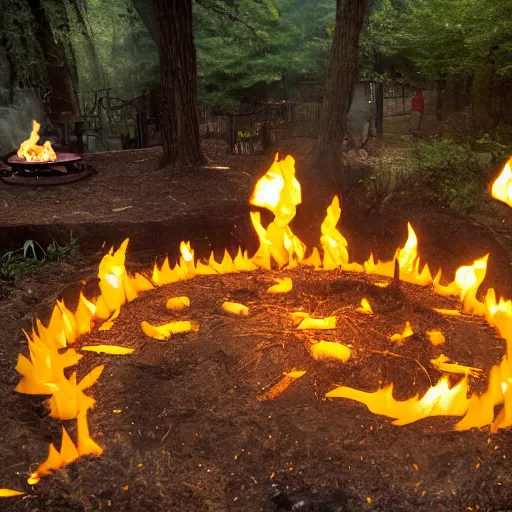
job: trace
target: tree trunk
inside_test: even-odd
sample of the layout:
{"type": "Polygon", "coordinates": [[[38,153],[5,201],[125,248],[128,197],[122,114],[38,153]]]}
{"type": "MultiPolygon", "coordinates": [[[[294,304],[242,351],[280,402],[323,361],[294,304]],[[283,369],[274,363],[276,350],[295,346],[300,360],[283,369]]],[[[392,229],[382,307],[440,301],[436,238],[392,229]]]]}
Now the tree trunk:
{"type": "Polygon", "coordinates": [[[160,112],[162,137],[164,150],[164,163],[176,166],[200,166],[206,161],[201,153],[197,111],[197,84],[196,56],[192,28],[192,0],[153,0],[153,4],[159,36],[158,40],[159,46],[161,83],[161,98],[162,102],[160,112]]]}
{"type": "MultiPolygon", "coordinates": [[[[358,62],[359,36],[363,25],[365,14],[366,0],[337,0],[337,6],[336,21],[329,68],[327,73],[320,130],[317,146],[317,153],[316,158],[320,168],[326,173],[336,172],[342,169],[342,155],[344,142],[347,132],[347,116],[352,100],[354,84],[357,78],[358,62]]],[[[346,181],[346,177],[342,175],[342,181],[346,181]]]]}
{"type": "MultiPolygon", "coordinates": [[[[63,112],[74,112],[77,104],[77,75],[76,62],[67,53],[63,44],[55,35],[45,9],[40,0],[28,0],[31,8],[37,28],[37,34],[45,60],[49,84],[51,90],[48,99],[48,103],[45,107],[50,117],[58,120],[63,112]]],[[[61,30],[69,30],[69,23],[67,19],[58,20],[62,25],[61,30]]]]}

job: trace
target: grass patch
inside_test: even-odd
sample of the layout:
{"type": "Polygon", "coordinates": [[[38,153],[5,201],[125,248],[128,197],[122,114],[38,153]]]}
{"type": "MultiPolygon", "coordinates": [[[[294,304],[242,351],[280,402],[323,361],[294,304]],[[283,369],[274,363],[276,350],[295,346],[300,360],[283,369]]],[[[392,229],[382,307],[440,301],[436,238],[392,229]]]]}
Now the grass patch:
{"type": "Polygon", "coordinates": [[[39,242],[32,240],[27,240],[21,248],[4,253],[0,258],[0,279],[6,281],[13,280],[18,276],[27,272],[38,268],[47,262],[54,261],[60,261],[73,255],[79,247],[78,239],[71,234],[68,244],[60,245],[54,239],[45,249],[39,242]]]}

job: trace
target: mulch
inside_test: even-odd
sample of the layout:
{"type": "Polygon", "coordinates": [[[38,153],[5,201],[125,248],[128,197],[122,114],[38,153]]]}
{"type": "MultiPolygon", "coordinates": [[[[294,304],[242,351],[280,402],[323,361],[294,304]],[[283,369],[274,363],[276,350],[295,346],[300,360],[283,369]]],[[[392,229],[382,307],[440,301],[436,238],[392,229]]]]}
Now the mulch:
{"type": "MultiPolygon", "coordinates": [[[[207,140],[211,162],[232,167],[228,173],[213,171],[173,175],[157,167],[158,149],[89,156],[99,173],[89,181],[42,191],[1,186],[0,203],[7,204],[0,232],[14,234],[13,249],[28,239],[78,232],[85,257],[46,265],[2,287],[0,295],[0,397],[4,412],[0,426],[5,435],[0,454],[5,469],[0,487],[22,488],[30,492],[29,497],[0,502],[5,510],[59,511],[64,510],[319,510],[505,510],[511,508],[509,431],[490,436],[488,430],[455,433],[453,419],[437,418],[398,428],[388,419],[370,414],[364,406],[344,400],[325,400],[323,395],[339,383],[371,391],[391,380],[401,399],[424,391],[439,376],[428,363],[442,351],[459,363],[488,369],[503,355],[503,342],[480,320],[439,317],[430,307],[451,307],[451,300],[433,296],[428,290],[403,284],[398,296],[373,285],[374,278],[337,272],[293,271],[294,291],[287,296],[271,296],[265,292],[275,275],[265,272],[217,277],[206,276],[155,290],[125,307],[111,331],[82,338],[79,343],[97,341],[135,347],[135,354],[120,358],[87,354],[80,363],[79,372],[106,360],[107,369],[92,391],[99,403],[90,416],[91,434],[106,450],[101,458],[82,459],[29,490],[25,482],[31,467],[45,458],[48,442],[60,439],[60,424],[43,417],[39,401],[12,392],[19,378],[14,369],[17,353],[27,351],[20,328],[29,324],[33,313],[43,317],[59,295],[72,304],[84,282],[92,295],[103,239],[107,247],[130,235],[129,264],[132,269],[149,268],[154,257],[165,252],[176,255],[178,240],[191,239],[199,256],[240,245],[254,249],[256,241],[249,222],[247,201],[256,177],[266,169],[274,156],[226,157],[219,144],[207,140]],[[314,339],[334,339],[352,345],[353,356],[345,365],[314,362],[307,349],[308,339],[290,327],[285,312],[299,308],[325,315],[335,311],[340,320],[336,331],[311,334],[314,339]],[[167,343],[144,338],[139,321],[165,322],[173,316],[162,307],[167,297],[181,294],[191,296],[190,315],[202,325],[198,333],[177,336],[167,343]],[[274,401],[259,402],[256,398],[292,367],[308,373],[274,401]],[[219,303],[228,298],[249,304],[253,313],[247,318],[230,319],[218,311],[219,303]],[[402,347],[391,346],[387,336],[400,331],[409,319],[416,334],[402,347]],[[426,340],[426,329],[441,328],[448,342],[436,350],[426,340]],[[375,316],[363,317],[353,311],[364,295],[374,306],[375,316]],[[386,349],[400,356],[383,356],[386,349]]],[[[414,197],[395,197],[384,209],[344,197],[340,229],[348,240],[351,258],[362,263],[371,252],[387,260],[405,240],[409,219],[418,234],[420,255],[436,272],[441,266],[448,281],[456,268],[490,252],[488,276],[482,288],[492,286],[509,298],[512,294],[510,231],[419,203],[414,197]]],[[[311,247],[318,244],[325,208],[338,190],[322,188],[303,166],[312,141],[292,139],[281,148],[295,155],[304,198],[292,228],[311,247]]],[[[500,225],[512,226],[505,206],[499,212],[500,225]]]]}
{"type": "MultiPolygon", "coordinates": [[[[35,400],[12,393],[4,398],[3,431],[7,434],[3,444],[4,486],[27,489],[28,498],[9,501],[10,510],[113,510],[117,511],[220,510],[246,511],[273,510],[472,510],[499,510],[508,508],[512,495],[510,432],[490,436],[488,429],[458,433],[451,431],[457,418],[431,418],[403,427],[392,426],[390,419],[373,415],[363,405],[346,400],[323,398],[326,392],[341,384],[371,391],[393,381],[396,398],[404,399],[423,392],[441,376],[428,361],[442,353],[463,364],[489,370],[503,355],[504,343],[481,319],[440,316],[431,307],[455,308],[456,300],[435,296],[428,289],[402,283],[399,291],[374,285],[384,279],[339,272],[317,272],[303,268],[285,272],[264,272],[219,276],[205,276],[155,289],[126,305],[110,331],[94,332],[81,338],[77,344],[115,344],[135,348],[134,355],[114,357],[87,353],[78,366],[79,378],[99,363],[107,366],[91,393],[98,401],[89,418],[92,437],[106,450],[101,457],[81,459],[29,489],[24,482],[30,464],[45,459],[48,442],[60,440],[60,422],[38,416],[35,400]],[[177,335],[167,342],[146,338],[139,325],[143,319],[156,325],[184,317],[199,322],[199,332],[177,335]],[[314,361],[307,348],[314,340],[337,341],[352,347],[352,356],[346,363],[314,361]],[[299,309],[320,316],[337,315],[337,329],[329,331],[299,332],[292,326],[288,313],[299,309]],[[257,400],[288,370],[304,370],[308,373],[271,402],[257,400]],[[250,308],[249,317],[233,318],[221,313],[220,306],[224,300],[240,301],[250,308]],[[290,294],[272,295],[265,290],[283,275],[291,276],[295,287],[290,294]],[[185,294],[191,299],[191,309],[177,313],[165,310],[166,298],[185,294]],[[416,333],[401,346],[389,340],[389,336],[402,330],[407,319],[416,333]],[[440,328],[447,340],[443,346],[432,347],[425,331],[440,328]],[[370,317],[354,311],[365,296],[376,313],[370,317]]],[[[486,385],[472,378],[472,389],[481,389],[486,385]]],[[[66,428],[74,436],[74,422],[66,422],[66,428]]],[[[13,374],[12,367],[1,372],[13,374]]]]}

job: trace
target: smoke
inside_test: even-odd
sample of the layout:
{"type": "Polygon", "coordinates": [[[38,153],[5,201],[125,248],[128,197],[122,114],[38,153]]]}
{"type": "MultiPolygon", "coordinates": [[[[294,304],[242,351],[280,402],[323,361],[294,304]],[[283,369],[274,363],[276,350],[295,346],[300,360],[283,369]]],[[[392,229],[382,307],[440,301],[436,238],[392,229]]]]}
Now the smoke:
{"type": "Polygon", "coordinates": [[[27,91],[22,93],[18,93],[16,98],[14,104],[8,107],[0,107],[0,157],[4,156],[18,148],[21,142],[28,138],[32,129],[32,120],[44,121],[44,111],[40,100],[33,92],[27,91]]]}

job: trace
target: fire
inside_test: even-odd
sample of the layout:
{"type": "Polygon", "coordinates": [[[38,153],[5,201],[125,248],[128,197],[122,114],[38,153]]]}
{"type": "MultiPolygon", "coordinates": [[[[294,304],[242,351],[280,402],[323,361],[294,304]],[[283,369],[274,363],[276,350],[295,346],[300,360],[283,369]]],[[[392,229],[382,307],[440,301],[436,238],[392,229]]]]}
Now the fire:
{"type": "MultiPolygon", "coordinates": [[[[291,156],[280,161],[276,158],[267,174],[258,181],[250,201],[253,205],[268,209],[275,218],[264,228],[259,212],[251,212],[251,219],[261,244],[253,257],[239,249],[234,258],[226,250],[220,262],[212,254],[206,260],[197,260],[190,242],[181,242],[179,260],[172,266],[167,257],[161,265],[155,265],[151,277],[140,274],[130,274],[125,267],[128,239],[115,251],[112,247],[101,261],[98,271],[100,294],[91,300],[80,293],[77,309],[73,312],[61,301],[57,301],[47,326],[37,319],[31,332],[27,333],[28,356],[19,354],[16,370],[22,377],[15,390],[25,394],[46,395],[51,417],[63,420],[77,420],[78,439],[76,447],[64,428],[60,452],[50,445],[47,458],[28,479],[30,484],[36,484],[40,478],[86,454],[100,455],[103,451],[89,436],[87,413],[94,407],[95,399],[85,392],[101,377],[104,367],[98,365],[80,380],[72,369],[84,357],[74,349],[80,336],[94,329],[109,330],[125,303],[156,287],[201,275],[251,271],[260,268],[271,269],[273,265],[291,268],[301,264],[324,270],[339,269],[385,276],[424,286],[431,285],[438,295],[459,297],[462,309],[434,309],[441,314],[478,315],[485,319],[507,343],[507,350],[501,362],[491,368],[485,393],[469,395],[469,378],[481,377],[481,369],[457,364],[444,355],[430,361],[441,372],[462,374],[460,381],[452,387],[447,377],[443,377],[422,395],[399,401],[394,398],[392,384],[370,393],[342,386],[326,394],[326,398],[348,398],[365,404],[371,412],[393,418],[394,425],[404,425],[427,417],[441,415],[463,417],[454,428],[460,430],[490,425],[491,433],[512,426],[512,300],[497,298],[493,289],[488,290],[483,300],[477,299],[477,292],[485,277],[488,255],[484,256],[470,265],[459,268],[452,283],[442,285],[440,273],[433,280],[427,264],[420,269],[417,235],[408,223],[408,237],[403,247],[396,250],[393,260],[375,262],[373,256],[362,265],[349,262],[348,242],[337,228],[341,213],[338,197],[333,198],[321,227],[322,254],[314,247],[305,259],[306,247],[289,227],[301,199],[301,187],[295,176],[294,160],[291,156]],[[496,415],[495,406],[502,406],[496,415]]],[[[170,338],[173,334],[198,331],[200,325],[190,320],[180,320],[156,326],[142,321],[141,328],[146,335],[161,340],[170,338]]],[[[338,318],[334,315],[319,319],[304,311],[289,312],[294,327],[298,330],[327,330],[336,328],[338,318]]],[[[349,360],[351,349],[340,343],[319,341],[308,348],[315,359],[349,360]]],[[[493,187],[493,196],[510,204],[512,165],[510,161],[493,187]]],[[[257,400],[274,399],[306,372],[301,370],[289,373],[257,400]]],[[[112,345],[81,346],[82,351],[110,354],[131,354],[134,349],[112,345]]],[[[248,305],[225,301],[221,307],[227,313],[240,316],[249,315],[248,305]]],[[[190,300],[186,296],[170,298],[166,304],[167,310],[182,311],[190,307],[190,300]]],[[[270,293],[289,293],[294,288],[291,278],[285,277],[266,290],[270,293]]],[[[36,122],[30,139],[19,148],[30,157],[29,147],[38,141],[36,122]]],[[[438,329],[426,332],[433,346],[446,342],[438,329]]],[[[390,338],[401,343],[414,333],[408,321],[402,333],[390,338]]],[[[372,315],[372,309],[367,299],[363,298],[357,311],[372,315]]]]}
{"type": "Polygon", "coordinates": [[[397,250],[393,259],[388,262],[380,262],[375,263],[373,255],[371,255],[368,261],[364,263],[364,270],[369,274],[376,274],[389,277],[393,277],[395,273],[395,260],[398,260],[400,279],[403,281],[424,286],[432,283],[432,277],[428,265],[424,265],[420,271],[420,260],[417,251],[418,240],[414,230],[409,222],[408,225],[408,237],[404,247],[397,250]]]}
{"type": "Polygon", "coordinates": [[[277,154],[276,158],[269,170],[257,183],[250,201],[252,205],[268,209],[274,214],[274,219],[265,229],[261,223],[261,219],[258,213],[251,213],[251,219],[260,241],[260,247],[253,259],[255,263],[269,269],[273,259],[280,268],[285,265],[294,266],[296,262],[304,259],[305,246],[294,234],[289,226],[296,213],[296,206],[301,203],[301,187],[295,176],[295,160],[290,156],[279,162],[277,154]]]}
{"type": "Polygon", "coordinates": [[[287,277],[283,279],[277,279],[276,282],[277,284],[270,286],[267,290],[267,292],[275,294],[285,293],[289,293],[292,289],[293,287],[293,283],[291,278],[287,277]]]}
{"type": "Polygon", "coordinates": [[[348,398],[365,404],[372,413],[387,416],[395,419],[392,424],[399,425],[405,425],[430,416],[461,416],[465,414],[469,406],[467,395],[468,387],[466,378],[462,379],[457,385],[450,387],[448,380],[444,377],[434,386],[430,387],[420,400],[418,396],[402,401],[397,401],[393,396],[393,385],[381,388],[374,392],[370,393],[343,386],[328,392],[325,396],[329,398],[348,398]]]}
{"type": "Polygon", "coordinates": [[[503,202],[512,208],[512,156],[506,164],[501,174],[492,185],[491,193],[494,198],[503,202]]]}
{"type": "Polygon", "coordinates": [[[350,348],[345,345],[339,343],[323,341],[321,341],[311,345],[310,350],[311,354],[315,360],[338,360],[345,362],[350,358],[351,352],[350,348]]]}
{"type": "Polygon", "coordinates": [[[17,156],[31,162],[36,161],[42,162],[55,161],[57,157],[49,141],[47,141],[41,146],[36,144],[40,138],[39,133],[40,125],[37,121],[33,120],[33,126],[30,138],[21,143],[19,150],[18,148],[17,156]]]}
{"type": "Polygon", "coordinates": [[[149,337],[159,340],[165,340],[170,338],[174,334],[175,334],[193,331],[195,332],[199,330],[199,327],[196,322],[190,321],[177,321],[158,326],[154,326],[146,321],[141,322],[141,330],[149,337]]]}

